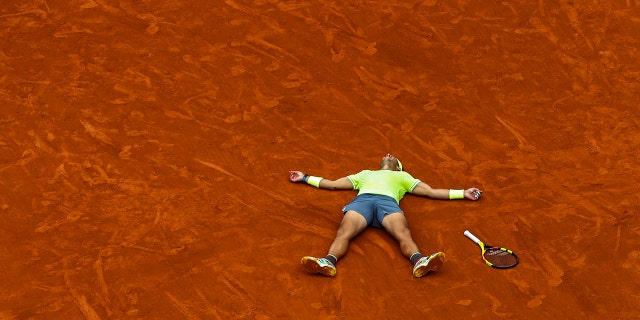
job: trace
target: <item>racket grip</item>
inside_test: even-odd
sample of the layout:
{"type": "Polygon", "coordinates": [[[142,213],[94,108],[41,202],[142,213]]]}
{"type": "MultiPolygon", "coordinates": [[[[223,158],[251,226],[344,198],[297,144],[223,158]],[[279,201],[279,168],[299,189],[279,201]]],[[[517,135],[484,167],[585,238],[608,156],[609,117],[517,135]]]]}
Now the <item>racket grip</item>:
{"type": "Polygon", "coordinates": [[[474,235],[470,232],[471,231],[466,230],[464,231],[464,235],[468,237],[470,239],[477,244],[478,243],[481,241],[474,235]]]}

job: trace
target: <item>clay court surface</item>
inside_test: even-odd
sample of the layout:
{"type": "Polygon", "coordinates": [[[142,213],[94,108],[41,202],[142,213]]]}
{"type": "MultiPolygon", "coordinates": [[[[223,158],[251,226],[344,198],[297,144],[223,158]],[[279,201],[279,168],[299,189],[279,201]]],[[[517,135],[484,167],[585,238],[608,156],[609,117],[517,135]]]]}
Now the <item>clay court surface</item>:
{"type": "Polygon", "coordinates": [[[622,1],[212,1],[2,0],[0,14],[0,319],[594,319],[640,319],[640,150],[640,1],[622,1]],[[298,261],[305,255],[324,256],[342,218],[341,208],[356,195],[355,191],[326,191],[288,181],[288,169],[334,179],[366,169],[376,169],[387,151],[399,157],[410,174],[437,188],[483,188],[481,201],[441,201],[407,195],[401,204],[423,254],[443,250],[448,258],[442,270],[417,280],[393,239],[381,230],[369,229],[354,240],[334,279],[305,274],[298,261]],[[519,253],[522,262],[514,269],[499,270],[483,265],[478,247],[462,235],[467,228],[490,244],[504,245],[519,253]]]}

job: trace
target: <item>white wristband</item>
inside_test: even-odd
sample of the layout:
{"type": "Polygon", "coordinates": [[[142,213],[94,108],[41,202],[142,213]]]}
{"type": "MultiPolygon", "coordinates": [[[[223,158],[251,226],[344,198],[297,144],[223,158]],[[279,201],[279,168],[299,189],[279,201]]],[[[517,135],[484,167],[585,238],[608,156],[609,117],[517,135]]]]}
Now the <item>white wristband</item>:
{"type": "Polygon", "coordinates": [[[461,189],[461,190],[450,189],[449,192],[449,199],[453,200],[454,199],[464,199],[464,196],[465,190],[461,189]]]}
{"type": "Polygon", "coordinates": [[[324,178],[320,177],[312,176],[308,176],[307,179],[306,183],[313,186],[317,188],[319,188],[320,181],[324,178]]]}

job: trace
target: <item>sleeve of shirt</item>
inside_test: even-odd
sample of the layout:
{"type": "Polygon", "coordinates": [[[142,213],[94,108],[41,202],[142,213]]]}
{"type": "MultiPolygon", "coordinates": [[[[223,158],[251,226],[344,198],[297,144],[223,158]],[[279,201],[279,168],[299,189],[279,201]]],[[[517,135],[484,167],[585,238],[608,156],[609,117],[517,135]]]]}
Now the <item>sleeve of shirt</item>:
{"type": "Polygon", "coordinates": [[[364,170],[356,174],[346,176],[351,181],[354,190],[359,190],[361,186],[360,181],[361,183],[361,177],[366,170],[364,170]]]}
{"type": "Polygon", "coordinates": [[[415,187],[422,181],[413,177],[409,174],[407,172],[407,174],[404,180],[404,186],[409,193],[412,193],[415,188],[415,187]]]}

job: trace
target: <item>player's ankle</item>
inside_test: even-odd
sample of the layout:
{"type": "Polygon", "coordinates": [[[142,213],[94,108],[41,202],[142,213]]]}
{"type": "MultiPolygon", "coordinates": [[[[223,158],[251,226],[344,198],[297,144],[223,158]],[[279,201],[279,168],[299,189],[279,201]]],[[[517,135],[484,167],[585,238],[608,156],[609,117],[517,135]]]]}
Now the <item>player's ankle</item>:
{"type": "Polygon", "coordinates": [[[327,254],[325,258],[326,259],[330,262],[335,266],[337,263],[337,258],[332,254],[327,254]]]}
{"type": "Polygon", "coordinates": [[[420,252],[416,252],[411,255],[410,260],[414,266],[422,257],[423,257],[420,252]]]}

